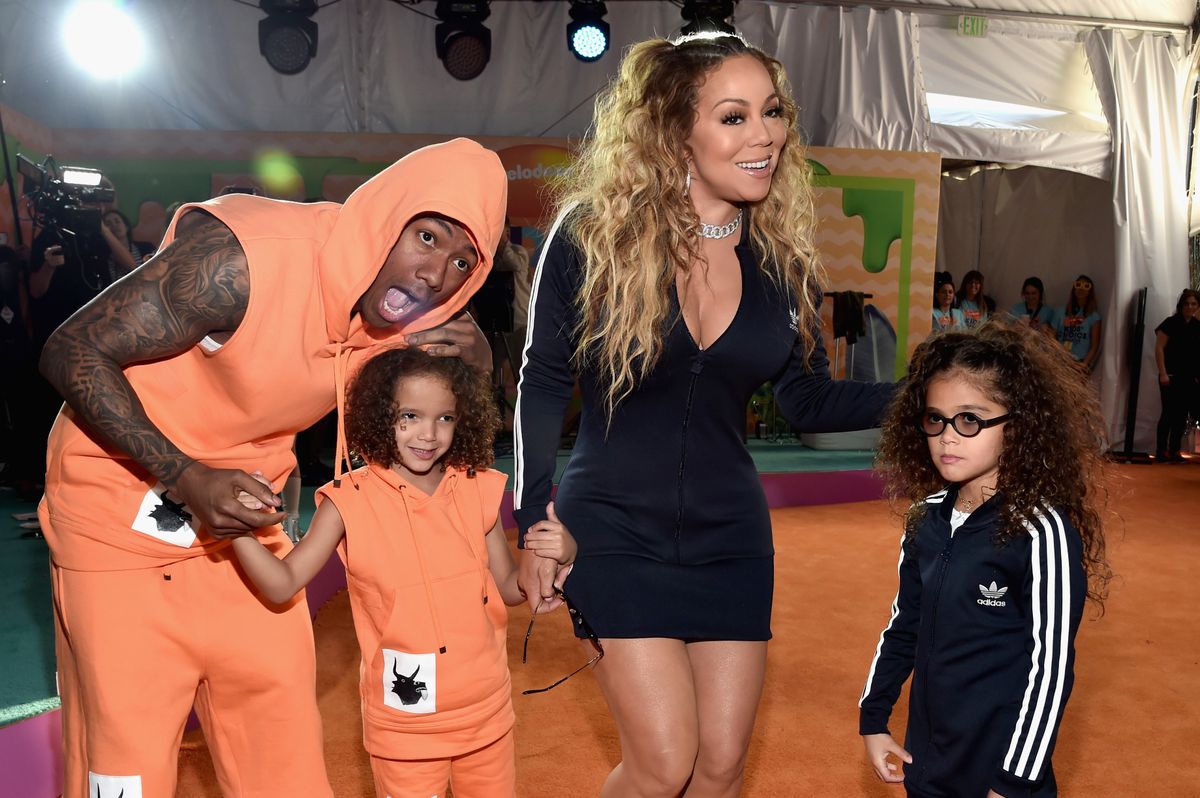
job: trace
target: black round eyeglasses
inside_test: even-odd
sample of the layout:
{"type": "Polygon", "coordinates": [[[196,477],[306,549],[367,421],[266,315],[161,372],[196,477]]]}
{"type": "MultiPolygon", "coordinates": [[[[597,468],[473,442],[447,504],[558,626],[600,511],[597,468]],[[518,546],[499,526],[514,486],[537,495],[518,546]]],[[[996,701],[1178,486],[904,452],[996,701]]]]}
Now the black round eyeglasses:
{"type": "Polygon", "coordinates": [[[989,419],[982,419],[975,413],[966,411],[947,417],[932,411],[926,411],[917,421],[916,425],[927,437],[934,437],[942,434],[948,423],[960,436],[969,438],[976,436],[984,429],[1003,423],[1011,418],[1011,414],[1006,414],[989,419]]]}

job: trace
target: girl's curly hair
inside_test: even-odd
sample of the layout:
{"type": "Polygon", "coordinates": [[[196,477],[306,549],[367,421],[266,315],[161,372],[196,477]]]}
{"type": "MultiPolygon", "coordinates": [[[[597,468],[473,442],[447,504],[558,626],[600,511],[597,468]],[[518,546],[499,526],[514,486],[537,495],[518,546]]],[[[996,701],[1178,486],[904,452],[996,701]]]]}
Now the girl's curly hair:
{"type": "Polygon", "coordinates": [[[472,475],[475,469],[486,468],[494,461],[493,443],[500,421],[488,380],[456,357],[434,357],[417,348],[391,348],[373,357],[364,364],[348,386],[345,421],[348,446],[352,452],[369,462],[390,467],[401,460],[396,443],[395,426],[397,422],[396,391],[401,380],[417,376],[428,376],[442,380],[456,397],[458,414],[451,446],[440,461],[443,469],[449,466],[464,468],[472,475]]]}
{"type": "Polygon", "coordinates": [[[1083,541],[1083,565],[1088,581],[1088,597],[1102,605],[1112,573],[1106,560],[1102,512],[1107,502],[1107,462],[1104,450],[1105,430],[1098,397],[1069,354],[1057,342],[1022,325],[993,318],[975,330],[936,335],[920,345],[913,355],[908,378],[892,403],[884,423],[876,463],[892,499],[912,503],[905,522],[906,535],[913,537],[925,512],[924,498],[946,486],[930,455],[927,436],[916,425],[925,410],[926,390],[933,377],[960,374],[1012,414],[1004,425],[997,486],[1005,501],[996,540],[997,546],[1027,533],[1023,524],[1042,505],[1064,509],[1083,541]]]}

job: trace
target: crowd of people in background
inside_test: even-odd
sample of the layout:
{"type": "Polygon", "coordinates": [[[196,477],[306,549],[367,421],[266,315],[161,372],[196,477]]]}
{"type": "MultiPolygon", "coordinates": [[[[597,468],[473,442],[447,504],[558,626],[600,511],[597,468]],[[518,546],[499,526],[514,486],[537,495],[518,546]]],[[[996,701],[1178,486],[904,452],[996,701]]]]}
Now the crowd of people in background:
{"type": "MultiPolygon", "coordinates": [[[[1085,372],[1090,373],[1095,367],[1101,348],[1102,335],[1099,302],[1094,282],[1088,275],[1081,274],[1074,280],[1065,303],[1057,308],[1047,304],[1043,281],[1037,276],[1026,277],[1021,290],[1021,300],[1011,306],[1008,314],[1030,327],[1056,338],[1085,372]]],[[[965,274],[956,292],[952,273],[944,271],[935,272],[931,332],[943,332],[976,328],[997,312],[997,302],[984,291],[984,276],[979,270],[970,270],[965,274]]]]}

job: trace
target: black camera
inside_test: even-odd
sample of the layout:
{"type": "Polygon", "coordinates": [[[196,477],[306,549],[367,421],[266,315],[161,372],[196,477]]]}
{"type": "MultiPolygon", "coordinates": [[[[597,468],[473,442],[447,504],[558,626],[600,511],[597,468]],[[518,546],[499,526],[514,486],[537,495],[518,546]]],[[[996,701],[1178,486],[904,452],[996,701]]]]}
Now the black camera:
{"type": "Polygon", "coordinates": [[[51,155],[38,165],[18,152],[16,156],[19,173],[25,178],[24,189],[30,199],[36,226],[52,229],[68,235],[81,236],[98,231],[101,218],[100,204],[112,202],[115,196],[113,189],[101,185],[104,176],[97,170],[80,167],[59,167],[51,155]]]}

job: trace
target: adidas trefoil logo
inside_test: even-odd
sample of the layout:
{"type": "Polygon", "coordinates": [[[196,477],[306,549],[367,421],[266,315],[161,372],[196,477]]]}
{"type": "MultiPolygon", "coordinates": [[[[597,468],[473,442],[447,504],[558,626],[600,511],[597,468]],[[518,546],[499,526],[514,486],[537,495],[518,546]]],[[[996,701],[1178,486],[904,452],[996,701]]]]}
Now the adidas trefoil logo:
{"type": "Polygon", "coordinates": [[[984,606],[997,607],[1003,607],[1007,605],[1003,599],[1009,587],[997,587],[996,581],[992,581],[990,586],[978,585],[983,598],[977,599],[977,604],[984,606]]]}

